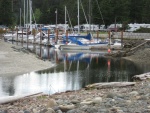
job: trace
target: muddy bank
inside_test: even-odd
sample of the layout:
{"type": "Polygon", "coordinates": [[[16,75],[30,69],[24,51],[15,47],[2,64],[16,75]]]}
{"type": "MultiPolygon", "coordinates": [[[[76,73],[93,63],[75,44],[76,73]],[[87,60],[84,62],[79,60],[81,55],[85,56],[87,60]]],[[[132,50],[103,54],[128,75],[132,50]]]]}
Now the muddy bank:
{"type": "Polygon", "coordinates": [[[43,70],[43,69],[52,68],[50,67],[54,66],[51,62],[47,61],[40,60],[38,57],[31,53],[27,51],[20,47],[20,48],[14,45],[4,42],[5,41],[1,39],[0,42],[0,76],[4,76],[8,75],[11,76],[23,74],[34,71],[43,70]]]}
{"type": "Polygon", "coordinates": [[[139,65],[142,64],[150,64],[150,48],[145,48],[137,50],[134,54],[126,57],[123,57],[123,58],[131,61],[139,65]]]}

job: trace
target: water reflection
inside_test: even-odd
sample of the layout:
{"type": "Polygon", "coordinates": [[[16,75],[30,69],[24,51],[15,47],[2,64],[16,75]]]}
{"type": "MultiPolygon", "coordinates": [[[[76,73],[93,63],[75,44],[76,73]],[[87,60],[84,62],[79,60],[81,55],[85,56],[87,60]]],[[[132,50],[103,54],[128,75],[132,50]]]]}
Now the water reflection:
{"type": "Polygon", "coordinates": [[[142,63],[142,67],[138,66],[131,62],[123,59],[117,59],[119,58],[113,59],[104,57],[105,51],[65,51],[55,50],[54,48],[50,48],[46,46],[30,45],[26,46],[25,44],[23,47],[27,48],[29,51],[34,53],[40,58],[44,60],[48,60],[53,63],[57,64],[57,66],[52,68],[41,71],[33,72],[27,74],[15,76],[16,77],[0,77],[0,97],[5,96],[16,95],[32,93],[37,92],[43,92],[47,94],[52,94],[56,92],[62,92],[68,90],[77,90],[89,84],[100,82],[132,81],[132,79],[131,79],[133,75],[139,74],[150,71],[150,66],[146,66],[142,63]]]}

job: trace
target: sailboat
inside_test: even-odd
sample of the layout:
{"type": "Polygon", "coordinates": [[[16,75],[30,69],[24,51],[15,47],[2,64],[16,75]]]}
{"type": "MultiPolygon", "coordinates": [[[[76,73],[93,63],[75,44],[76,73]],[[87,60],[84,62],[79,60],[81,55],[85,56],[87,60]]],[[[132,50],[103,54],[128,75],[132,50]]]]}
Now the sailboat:
{"type": "MultiPolygon", "coordinates": [[[[64,41],[68,43],[64,44],[59,45],[61,44],[58,45],[55,45],[56,48],[58,49],[58,48],[62,50],[67,49],[71,49],[78,50],[76,49],[81,50],[89,50],[94,47],[94,48],[97,47],[102,46],[106,46],[108,45],[108,41],[103,42],[100,40],[95,39],[97,40],[95,40],[92,36],[90,32],[87,36],[78,35],[80,34],[79,16],[79,0],[77,0],[78,4],[78,34],[73,35],[63,36],[63,40],[66,40],[64,41]],[[69,43],[67,42],[68,40],[69,42],[69,43]]],[[[90,19],[89,17],[89,21],[90,23],[90,19]]],[[[90,28],[90,24],[89,22],[89,26],[90,28]]]]}

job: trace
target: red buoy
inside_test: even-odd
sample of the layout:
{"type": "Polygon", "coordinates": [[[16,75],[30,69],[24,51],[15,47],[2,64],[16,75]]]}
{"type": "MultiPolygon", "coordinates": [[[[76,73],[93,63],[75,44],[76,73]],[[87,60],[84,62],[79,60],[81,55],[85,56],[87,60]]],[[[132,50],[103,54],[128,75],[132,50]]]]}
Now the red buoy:
{"type": "Polygon", "coordinates": [[[112,52],[110,51],[112,50],[108,49],[108,53],[112,52]]]}

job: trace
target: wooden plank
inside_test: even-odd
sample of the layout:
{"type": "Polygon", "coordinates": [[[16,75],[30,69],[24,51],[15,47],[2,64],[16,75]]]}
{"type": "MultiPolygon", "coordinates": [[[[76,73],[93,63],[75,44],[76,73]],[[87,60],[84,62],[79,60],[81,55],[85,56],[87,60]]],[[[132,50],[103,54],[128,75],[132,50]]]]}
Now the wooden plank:
{"type": "Polygon", "coordinates": [[[117,87],[121,87],[132,86],[136,84],[136,82],[107,82],[105,83],[97,83],[89,85],[88,84],[85,88],[89,89],[90,88],[106,88],[117,87]]]}
{"type": "Polygon", "coordinates": [[[143,80],[150,79],[150,72],[149,72],[147,73],[146,73],[138,75],[133,76],[133,79],[136,80],[143,80]]]}
{"type": "Polygon", "coordinates": [[[25,95],[15,96],[4,97],[0,98],[0,104],[4,104],[11,103],[24,98],[37,95],[44,93],[42,92],[37,92],[39,93],[34,93],[25,95]]]}

